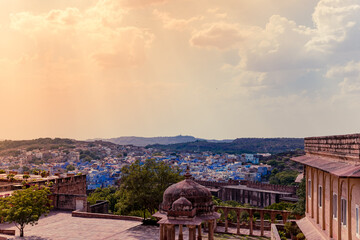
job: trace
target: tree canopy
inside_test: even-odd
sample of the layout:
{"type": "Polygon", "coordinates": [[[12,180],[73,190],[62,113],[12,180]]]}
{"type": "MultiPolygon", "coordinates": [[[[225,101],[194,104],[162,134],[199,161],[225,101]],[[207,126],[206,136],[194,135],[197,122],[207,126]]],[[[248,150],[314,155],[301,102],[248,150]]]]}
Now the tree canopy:
{"type": "Polygon", "coordinates": [[[46,187],[33,186],[29,188],[15,191],[11,196],[4,198],[0,199],[0,215],[5,222],[14,223],[16,227],[20,230],[20,237],[24,237],[24,229],[27,224],[36,225],[42,214],[47,214],[51,208],[51,201],[48,197],[50,190],[46,187]]]}
{"type": "Polygon", "coordinates": [[[126,215],[132,215],[143,216],[144,219],[154,213],[162,201],[163,192],[172,184],[176,183],[182,180],[183,178],[180,174],[180,170],[176,168],[172,168],[163,162],[157,162],[151,158],[144,163],[137,161],[132,164],[122,168],[121,183],[119,188],[109,187],[111,188],[96,189],[88,198],[90,204],[94,204],[98,200],[105,200],[109,201],[109,210],[115,214],[126,215]]]}

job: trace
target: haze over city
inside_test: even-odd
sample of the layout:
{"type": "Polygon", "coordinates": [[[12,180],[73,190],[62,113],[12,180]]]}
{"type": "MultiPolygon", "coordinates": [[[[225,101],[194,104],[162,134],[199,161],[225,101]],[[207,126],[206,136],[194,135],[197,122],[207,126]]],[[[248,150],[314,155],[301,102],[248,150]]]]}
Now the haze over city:
{"type": "Polygon", "coordinates": [[[360,4],[354,0],[287,1],[259,0],[244,1],[234,0],[222,1],[196,0],[68,0],[64,1],[20,0],[3,0],[0,10],[0,104],[1,112],[0,125],[1,139],[29,139],[41,137],[64,137],[83,139],[102,137],[106,138],[124,136],[172,136],[180,134],[210,139],[233,139],[239,137],[300,137],[339,134],[359,132],[360,46],[359,36],[360,4]]]}

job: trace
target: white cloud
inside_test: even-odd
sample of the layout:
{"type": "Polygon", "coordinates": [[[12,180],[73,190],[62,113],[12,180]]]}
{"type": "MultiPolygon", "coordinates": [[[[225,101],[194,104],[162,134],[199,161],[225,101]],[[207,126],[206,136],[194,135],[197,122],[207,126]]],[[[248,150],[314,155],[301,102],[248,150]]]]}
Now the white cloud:
{"type": "Polygon", "coordinates": [[[232,24],[224,22],[219,22],[212,24],[208,25],[201,30],[197,31],[194,31],[190,40],[190,44],[197,47],[214,48],[224,50],[232,48],[237,47],[240,42],[244,40],[246,33],[240,30],[240,27],[236,24],[232,24]]]}
{"type": "Polygon", "coordinates": [[[360,92],[360,62],[356,62],[352,61],[344,65],[340,66],[337,66],[330,68],[326,74],[326,77],[329,78],[341,79],[342,81],[338,84],[341,89],[341,93],[342,97],[346,97],[350,94],[359,94],[360,92]]]}
{"type": "Polygon", "coordinates": [[[188,19],[180,19],[172,18],[169,13],[163,12],[158,11],[160,10],[155,9],[153,12],[153,14],[163,22],[163,24],[164,28],[169,29],[175,30],[182,31],[188,28],[193,22],[202,20],[203,18],[202,16],[192,17],[188,19]]]}
{"type": "Polygon", "coordinates": [[[83,11],[73,8],[69,8],[62,10],[52,10],[46,13],[40,14],[36,14],[28,12],[22,12],[11,15],[11,28],[32,38],[33,42],[29,44],[29,54],[33,54],[40,57],[46,55],[51,55],[52,63],[59,64],[56,60],[62,58],[66,61],[74,62],[74,60],[83,61],[93,58],[98,65],[104,68],[112,68],[116,67],[125,68],[131,66],[137,66],[145,61],[147,49],[151,46],[154,36],[149,30],[131,26],[124,26],[122,23],[123,18],[127,13],[117,0],[99,0],[95,5],[83,11]]]}
{"type": "Polygon", "coordinates": [[[346,42],[352,42],[357,39],[351,39],[352,34],[356,33],[359,37],[360,3],[356,0],[344,0],[340,1],[336,0],[321,0],[316,7],[313,16],[313,21],[316,29],[315,36],[305,45],[309,49],[327,53],[332,51],[340,44],[346,42]]]}

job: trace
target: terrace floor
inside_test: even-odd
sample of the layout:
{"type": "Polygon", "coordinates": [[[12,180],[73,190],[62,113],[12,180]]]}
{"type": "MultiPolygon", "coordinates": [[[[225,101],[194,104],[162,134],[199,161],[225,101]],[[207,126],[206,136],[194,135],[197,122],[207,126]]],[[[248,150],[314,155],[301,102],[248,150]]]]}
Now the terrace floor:
{"type": "MultiPolygon", "coordinates": [[[[24,230],[24,238],[19,238],[19,230],[12,224],[0,224],[0,229],[12,229],[16,230],[16,237],[12,236],[0,235],[12,239],[35,240],[123,240],[159,240],[159,228],[155,226],[145,226],[140,223],[142,222],[108,219],[102,219],[88,218],[72,217],[70,212],[53,211],[46,217],[41,218],[36,226],[27,225],[24,230]]],[[[228,239],[268,239],[266,238],[253,237],[245,236],[239,236],[224,234],[216,234],[215,239],[219,240],[228,239]]],[[[205,232],[202,239],[207,240],[207,234],[205,232]]],[[[187,231],[184,231],[184,238],[187,239],[187,231]]]]}

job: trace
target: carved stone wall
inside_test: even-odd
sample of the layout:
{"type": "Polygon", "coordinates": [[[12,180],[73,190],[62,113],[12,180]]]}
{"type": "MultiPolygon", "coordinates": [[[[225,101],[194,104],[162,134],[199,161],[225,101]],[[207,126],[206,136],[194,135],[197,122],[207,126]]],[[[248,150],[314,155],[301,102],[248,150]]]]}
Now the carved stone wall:
{"type": "Polygon", "coordinates": [[[360,134],[350,134],[348,135],[325,136],[323,137],[311,137],[305,138],[305,149],[306,153],[316,155],[321,155],[345,160],[349,160],[360,161],[360,134]]]}

